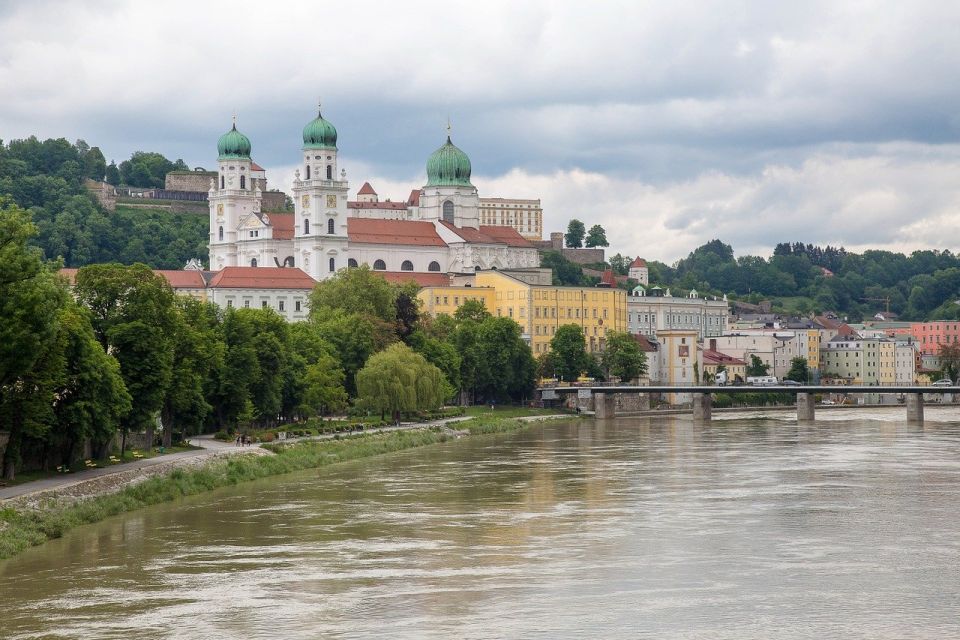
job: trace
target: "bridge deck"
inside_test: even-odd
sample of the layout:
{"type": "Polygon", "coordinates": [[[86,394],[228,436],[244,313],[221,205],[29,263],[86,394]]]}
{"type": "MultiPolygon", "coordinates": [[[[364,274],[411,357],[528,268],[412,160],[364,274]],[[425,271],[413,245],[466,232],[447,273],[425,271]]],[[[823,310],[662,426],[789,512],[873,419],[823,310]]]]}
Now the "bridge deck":
{"type": "Polygon", "coordinates": [[[650,386],[572,386],[542,387],[537,391],[551,390],[559,394],[575,393],[581,390],[589,390],[595,393],[743,393],[834,393],[838,394],[851,393],[896,394],[929,394],[960,393],[960,386],[862,386],[790,385],[760,386],[743,385],[739,386],[683,386],[654,385],[650,386]]]}

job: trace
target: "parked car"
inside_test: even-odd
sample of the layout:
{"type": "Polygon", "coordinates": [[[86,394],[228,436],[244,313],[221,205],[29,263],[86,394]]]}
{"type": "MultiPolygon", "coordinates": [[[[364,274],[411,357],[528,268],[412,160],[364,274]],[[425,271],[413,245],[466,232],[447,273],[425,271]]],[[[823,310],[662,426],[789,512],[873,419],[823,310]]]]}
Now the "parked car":
{"type": "Polygon", "coordinates": [[[802,383],[794,380],[785,379],[783,380],[782,380],[780,384],[784,386],[802,386],[802,383]]]}
{"type": "Polygon", "coordinates": [[[953,381],[948,378],[944,378],[933,382],[931,386],[944,387],[954,386],[953,381]]]}

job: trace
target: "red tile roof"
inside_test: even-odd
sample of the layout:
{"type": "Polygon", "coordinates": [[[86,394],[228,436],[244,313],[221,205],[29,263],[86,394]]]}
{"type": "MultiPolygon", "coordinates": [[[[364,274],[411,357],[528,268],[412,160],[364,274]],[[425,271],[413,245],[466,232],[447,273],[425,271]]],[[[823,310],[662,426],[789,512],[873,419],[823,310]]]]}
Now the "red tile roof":
{"type": "Polygon", "coordinates": [[[405,282],[412,281],[416,282],[420,287],[437,286],[450,286],[450,279],[448,275],[444,273],[430,272],[426,273],[422,272],[399,272],[375,271],[375,273],[385,278],[388,282],[400,284],[405,282]]]}
{"type": "Polygon", "coordinates": [[[717,365],[743,366],[747,365],[745,361],[736,358],[715,350],[704,349],[702,354],[704,364],[717,365]]]}
{"type": "Polygon", "coordinates": [[[646,261],[639,257],[636,257],[631,263],[628,267],[635,268],[640,268],[647,267],[646,261]]]}
{"type": "Polygon", "coordinates": [[[255,162],[251,160],[251,171],[265,171],[264,168],[259,165],[255,162]]]}
{"type": "Polygon", "coordinates": [[[408,198],[407,203],[409,205],[415,206],[419,206],[421,191],[420,189],[413,189],[410,194],[408,198]]]}
{"type": "Polygon", "coordinates": [[[606,269],[603,273],[601,277],[601,282],[610,286],[611,287],[616,288],[617,284],[617,280],[614,276],[612,269],[606,269]]]}
{"type": "Polygon", "coordinates": [[[388,201],[382,202],[370,202],[348,201],[347,206],[353,209],[375,209],[398,210],[407,210],[407,204],[400,202],[392,202],[388,201]]]}
{"type": "Polygon", "coordinates": [[[206,285],[201,271],[189,270],[153,270],[154,274],[160,275],[165,278],[172,288],[177,289],[204,289],[206,285]]]}
{"type": "Polygon", "coordinates": [[[445,247],[446,243],[440,238],[431,222],[424,221],[390,220],[359,218],[348,218],[348,234],[350,242],[378,244],[390,244],[445,247]]]}
{"type": "Polygon", "coordinates": [[[210,288],[217,288],[250,289],[254,288],[265,289],[299,289],[312,290],[316,283],[309,275],[297,268],[255,267],[225,267],[213,277],[209,285],[210,288]]]}
{"type": "Polygon", "coordinates": [[[641,350],[648,353],[652,353],[658,351],[657,345],[652,342],[645,336],[638,334],[630,334],[638,344],[641,350]]]}
{"type": "Polygon", "coordinates": [[[365,182],[358,192],[358,195],[377,195],[376,191],[372,187],[369,182],[365,182]]]}
{"type": "Polygon", "coordinates": [[[502,226],[480,226],[480,231],[498,241],[512,247],[529,248],[535,247],[531,242],[522,236],[517,230],[512,227],[502,226]]]}
{"type": "Polygon", "coordinates": [[[295,232],[295,215],[291,213],[268,213],[269,218],[273,231],[273,238],[281,240],[290,240],[294,238],[295,232]]]}

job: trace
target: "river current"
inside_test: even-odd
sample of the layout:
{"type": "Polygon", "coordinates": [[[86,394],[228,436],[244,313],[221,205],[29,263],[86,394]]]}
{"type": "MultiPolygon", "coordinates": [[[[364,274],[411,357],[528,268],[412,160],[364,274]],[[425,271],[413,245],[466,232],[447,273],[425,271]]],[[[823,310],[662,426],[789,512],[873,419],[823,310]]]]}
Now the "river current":
{"type": "Polygon", "coordinates": [[[709,426],[694,426],[688,418],[622,419],[606,423],[553,421],[517,434],[477,437],[242,485],[113,518],[87,527],[0,564],[0,638],[431,638],[960,638],[960,409],[928,407],[925,427],[907,427],[902,410],[820,412],[818,424],[798,426],[788,413],[760,417],[724,413],[709,426]]]}

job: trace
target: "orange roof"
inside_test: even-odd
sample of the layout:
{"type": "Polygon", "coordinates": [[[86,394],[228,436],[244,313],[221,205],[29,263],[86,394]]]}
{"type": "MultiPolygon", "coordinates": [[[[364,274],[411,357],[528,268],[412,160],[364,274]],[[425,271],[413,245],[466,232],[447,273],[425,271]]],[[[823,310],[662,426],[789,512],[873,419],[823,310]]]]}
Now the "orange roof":
{"type": "Polygon", "coordinates": [[[377,195],[376,191],[372,187],[369,182],[365,182],[358,192],[358,195],[377,195]]]}
{"type": "Polygon", "coordinates": [[[312,290],[316,283],[309,275],[297,268],[255,267],[241,267],[226,267],[216,274],[209,284],[209,288],[258,289],[297,289],[312,290]]]}
{"type": "Polygon", "coordinates": [[[407,210],[407,204],[400,202],[392,202],[388,201],[382,202],[370,202],[348,201],[347,206],[353,209],[378,209],[401,210],[407,210]]]}
{"type": "Polygon", "coordinates": [[[658,351],[658,346],[649,340],[646,336],[639,334],[630,334],[637,343],[642,351],[650,353],[658,351]]]}
{"type": "Polygon", "coordinates": [[[400,284],[405,282],[412,281],[416,282],[420,287],[437,286],[450,286],[450,279],[448,275],[443,273],[431,272],[426,273],[420,272],[400,272],[376,271],[375,273],[385,278],[388,282],[400,284]]]}
{"type": "Polygon", "coordinates": [[[601,282],[610,286],[611,287],[616,288],[617,284],[617,280],[614,276],[612,269],[606,269],[603,273],[601,277],[601,282]]]}
{"type": "Polygon", "coordinates": [[[643,268],[647,267],[646,261],[639,257],[636,257],[629,266],[631,268],[643,268]]]}
{"type": "Polygon", "coordinates": [[[704,364],[719,365],[742,366],[746,365],[746,362],[740,359],[736,358],[715,350],[705,349],[702,354],[704,364]]]}
{"type": "Polygon", "coordinates": [[[480,231],[485,234],[493,238],[495,241],[500,242],[512,247],[533,248],[533,244],[522,236],[517,230],[512,227],[502,226],[480,226],[480,231]]]}
{"type": "Polygon", "coordinates": [[[206,284],[203,277],[202,272],[193,270],[188,271],[184,270],[153,270],[153,273],[164,277],[173,289],[204,289],[206,284]]]}
{"type": "Polygon", "coordinates": [[[251,160],[251,168],[250,166],[251,171],[265,171],[264,168],[259,165],[255,162],[251,160]]]}
{"type": "Polygon", "coordinates": [[[392,220],[357,218],[348,218],[348,234],[350,242],[378,244],[388,244],[430,246],[447,246],[437,233],[432,223],[424,221],[392,220]]]}
{"type": "Polygon", "coordinates": [[[419,204],[421,193],[421,189],[413,189],[408,197],[407,204],[414,206],[419,206],[419,204]]]}
{"type": "Polygon", "coordinates": [[[295,232],[295,215],[291,213],[268,213],[269,218],[273,231],[273,238],[281,240],[289,240],[294,238],[295,232]]]}
{"type": "Polygon", "coordinates": [[[59,274],[65,277],[71,286],[75,284],[78,268],[62,268],[59,270],[59,274]]]}

